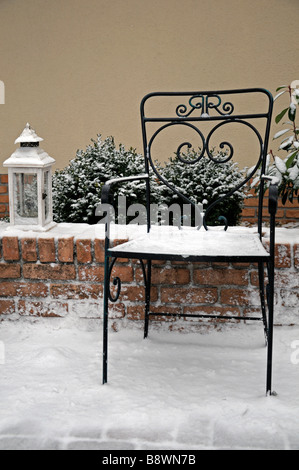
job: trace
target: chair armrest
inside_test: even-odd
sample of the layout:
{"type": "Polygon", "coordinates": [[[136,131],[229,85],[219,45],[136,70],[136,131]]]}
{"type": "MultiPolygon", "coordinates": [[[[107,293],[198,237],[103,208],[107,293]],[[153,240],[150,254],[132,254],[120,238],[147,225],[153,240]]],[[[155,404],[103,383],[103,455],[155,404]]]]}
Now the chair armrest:
{"type": "Polygon", "coordinates": [[[142,174],[140,175],[126,177],[122,177],[113,179],[107,181],[102,188],[101,199],[102,204],[107,204],[111,203],[111,197],[110,193],[111,189],[115,184],[123,182],[142,180],[148,180],[150,175],[146,174],[142,174]]]}
{"type": "Polygon", "coordinates": [[[268,207],[270,215],[275,216],[276,212],[277,212],[278,202],[278,186],[279,182],[278,178],[271,176],[262,175],[262,179],[270,181],[269,192],[269,203],[268,207]]]}

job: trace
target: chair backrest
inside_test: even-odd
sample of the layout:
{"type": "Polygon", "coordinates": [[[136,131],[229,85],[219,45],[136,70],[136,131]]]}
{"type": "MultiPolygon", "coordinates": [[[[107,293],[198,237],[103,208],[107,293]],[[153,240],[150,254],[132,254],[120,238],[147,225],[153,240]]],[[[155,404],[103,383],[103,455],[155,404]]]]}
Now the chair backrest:
{"type": "MultiPolygon", "coordinates": [[[[146,172],[151,167],[158,179],[185,202],[196,207],[191,193],[188,197],[180,189],[165,179],[155,161],[166,161],[174,152],[180,162],[189,165],[194,165],[198,162],[213,162],[218,165],[224,164],[231,161],[247,161],[250,168],[234,188],[232,187],[205,208],[205,218],[219,202],[231,196],[249,182],[259,170],[262,175],[265,171],[273,104],[273,97],[267,90],[259,88],[232,90],[192,92],[161,92],[146,94],[141,103],[141,115],[146,172]],[[195,158],[186,158],[186,150],[196,149],[195,158]]],[[[260,186],[258,228],[261,234],[264,187],[262,181],[260,186]]]]}

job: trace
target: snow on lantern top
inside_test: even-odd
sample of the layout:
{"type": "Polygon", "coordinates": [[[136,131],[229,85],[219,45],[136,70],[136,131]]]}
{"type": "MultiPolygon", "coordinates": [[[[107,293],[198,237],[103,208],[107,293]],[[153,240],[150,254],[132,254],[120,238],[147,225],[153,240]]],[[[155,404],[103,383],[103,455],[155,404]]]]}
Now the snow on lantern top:
{"type": "Polygon", "coordinates": [[[54,164],[55,160],[47,154],[44,150],[39,147],[39,142],[43,141],[43,139],[37,135],[34,129],[27,123],[23,131],[19,137],[15,140],[15,144],[20,143],[20,147],[13,153],[9,159],[4,162],[4,167],[31,167],[42,168],[50,166],[54,164]]]}
{"type": "Polygon", "coordinates": [[[15,144],[19,143],[24,144],[29,143],[29,144],[33,143],[34,144],[39,145],[39,142],[43,141],[43,138],[39,137],[36,133],[34,129],[32,128],[31,127],[29,123],[27,123],[23,131],[19,137],[15,140],[15,144]]]}

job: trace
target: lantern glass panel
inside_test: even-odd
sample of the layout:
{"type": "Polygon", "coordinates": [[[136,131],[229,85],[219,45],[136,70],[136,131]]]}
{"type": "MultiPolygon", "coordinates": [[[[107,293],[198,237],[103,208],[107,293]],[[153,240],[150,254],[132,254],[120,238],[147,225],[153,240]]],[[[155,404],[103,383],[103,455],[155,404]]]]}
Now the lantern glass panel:
{"type": "Polygon", "coordinates": [[[14,173],[15,202],[15,212],[17,219],[30,219],[30,223],[34,223],[34,219],[38,219],[38,195],[37,174],[21,173],[14,173]]]}
{"type": "Polygon", "coordinates": [[[44,190],[43,197],[45,205],[45,221],[48,222],[50,214],[50,209],[49,202],[50,204],[49,196],[49,192],[50,176],[50,172],[48,171],[47,170],[44,174],[44,190]]]}

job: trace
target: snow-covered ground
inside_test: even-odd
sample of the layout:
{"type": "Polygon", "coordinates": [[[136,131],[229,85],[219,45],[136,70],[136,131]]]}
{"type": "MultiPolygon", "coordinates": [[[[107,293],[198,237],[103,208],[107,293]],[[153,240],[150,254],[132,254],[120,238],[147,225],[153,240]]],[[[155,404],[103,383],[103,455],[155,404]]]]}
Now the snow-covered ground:
{"type": "Polygon", "coordinates": [[[251,449],[299,449],[299,358],[299,327],[275,327],[274,346],[273,387],[278,396],[265,397],[266,357],[262,325],[243,325],[183,333],[167,330],[166,326],[158,329],[151,327],[149,339],[144,340],[140,329],[136,326],[121,327],[118,332],[111,331],[109,346],[109,384],[101,385],[102,329],[100,321],[52,318],[34,321],[0,322],[0,449],[63,449],[150,450],[251,449]]]}

